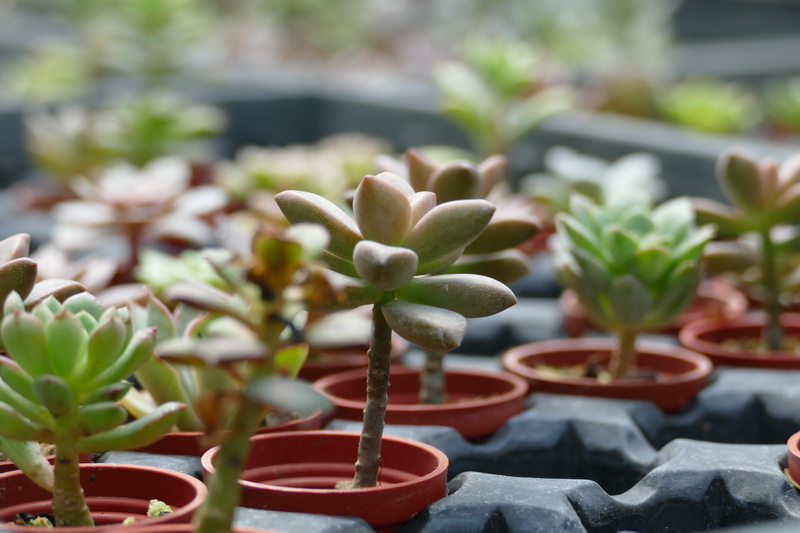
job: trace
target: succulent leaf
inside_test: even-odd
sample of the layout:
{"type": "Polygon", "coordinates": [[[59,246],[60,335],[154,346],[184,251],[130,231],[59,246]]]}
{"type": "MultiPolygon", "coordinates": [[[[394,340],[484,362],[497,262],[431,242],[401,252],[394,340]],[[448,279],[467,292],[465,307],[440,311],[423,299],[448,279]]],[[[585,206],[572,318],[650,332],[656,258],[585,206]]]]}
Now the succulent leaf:
{"type": "Polygon", "coordinates": [[[0,264],[6,263],[12,260],[29,256],[28,255],[30,250],[30,235],[24,233],[20,233],[6,238],[0,241],[0,264]]]}
{"type": "Polygon", "coordinates": [[[107,316],[89,336],[86,349],[87,359],[81,379],[89,381],[108,368],[118,359],[126,343],[128,332],[126,327],[122,320],[115,316],[107,316]]]}
{"type": "Polygon", "coordinates": [[[288,346],[275,353],[272,359],[273,368],[279,375],[294,378],[298,375],[309,353],[309,347],[305,344],[297,344],[288,346]]]}
{"type": "Polygon", "coordinates": [[[332,407],[330,400],[308,384],[301,381],[278,376],[262,377],[249,383],[245,393],[247,397],[266,407],[288,410],[304,416],[310,415],[316,411],[329,412],[332,407]]]}
{"type": "Polygon", "coordinates": [[[329,231],[331,238],[328,250],[336,255],[345,258],[350,258],[356,243],[362,240],[362,236],[354,220],[332,202],[316,194],[300,191],[285,191],[275,195],[275,200],[286,218],[293,224],[304,222],[317,223],[322,225],[329,231]]]}
{"type": "Polygon", "coordinates": [[[519,246],[535,235],[540,229],[539,224],[532,218],[506,218],[498,219],[494,217],[482,234],[465,249],[465,253],[472,254],[484,254],[493,253],[519,246]]]}
{"type": "Polygon", "coordinates": [[[136,332],[118,358],[109,366],[103,370],[94,378],[87,383],[83,382],[78,384],[84,390],[91,390],[124,379],[132,374],[152,356],[155,343],[155,328],[146,328],[136,332]]]}
{"type": "Polygon", "coordinates": [[[483,178],[476,165],[468,161],[454,161],[437,168],[430,177],[427,188],[435,194],[439,204],[455,200],[461,200],[481,197],[483,190],[483,178]]]}
{"type": "Polygon", "coordinates": [[[609,302],[617,318],[626,326],[635,330],[642,323],[651,307],[652,300],[648,292],[641,282],[634,275],[625,275],[612,281],[609,291],[609,302]]]}
{"type": "Polygon", "coordinates": [[[522,278],[530,272],[530,268],[527,256],[519,250],[514,249],[486,255],[475,255],[465,256],[455,263],[446,268],[446,273],[469,273],[487,276],[507,284],[522,278]]]}
{"type": "Polygon", "coordinates": [[[424,216],[412,230],[403,245],[415,251],[419,258],[420,269],[436,262],[473,242],[485,229],[496,209],[489,201],[474,199],[472,200],[458,200],[438,205],[424,216]]]}
{"type": "Polygon", "coordinates": [[[429,212],[437,205],[437,199],[435,194],[429,191],[420,191],[409,197],[412,211],[412,226],[414,226],[429,212]]]}
{"type": "Polygon", "coordinates": [[[73,314],[64,309],[53,317],[45,326],[45,330],[47,346],[47,354],[50,360],[51,366],[55,374],[68,380],[81,373],[87,364],[87,348],[89,335],[84,328],[82,322],[73,314]]]}
{"type": "Polygon", "coordinates": [[[712,200],[697,198],[692,200],[692,206],[695,213],[697,225],[707,225],[712,224],[717,227],[717,236],[720,238],[734,238],[751,229],[751,226],[741,213],[730,207],[712,200]]]}
{"type": "Polygon", "coordinates": [[[412,149],[408,149],[406,153],[409,177],[409,181],[412,187],[416,191],[425,191],[429,190],[428,182],[431,175],[436,169],[436,165],[423,156],[419,151],[412,149]]]}
{"type": "Polygon", "coordinates": [[[174,425],[181,410],[187,406],[178,402],[169,402],[159,406],[152,412],[143,417],[124,425],[80,439],[78,443],[78,453],[94,453],[112,450],[129,450],[144,447],[156,441],[174,425]]]}
{"type": "Polygon", "coordinates": [[[123,398],[131,388],[132,384],[128,381],[120,381],[100,388],[92,392],[84,401],[85,404],[89,404],[99,402],[117,402],[123,398]]]}
{"type": "Polygon", "coordinates": [[[77,399],[74,390],[67,381],[56,375],[46,374],[35,378],[32,383],[32,390],[34,395],[40,403],[55,417],[59,417],[71,412],[77,404],[77,399]]]}
{"type": "Polygon", "coordinates": [[[129,414],[122,405],[111,401],[106,401],[82,405],[79,409],[77,415],[77,421],[79,426],[85,434],[91,435],[112,429],[125,423],[129,414]]]}
{"type": "Polygon", "coordinates": [[[758,165],[753,159],[743,154],[735,152],[728,152],[721,157],[718,163],[717,170],[721,186],[728,197],[737,207],[749,212],[757,212],[765,207],[764,191],[762,190],[761,175],[758,165]]]}
{"type": "Polygon", "coordinates": [[[19,441],[37,441],[42,433],[42,428],[33,423],[7,404],[0,402],[0,436],[19,441]]]}
{"type": "Polygon", "coordinates": [[[10,292],[16,291],[24,298],[28,296],[36,283],[38,269],[37,265],[33,260],[23,257],[0,264],[0,298],[5,299],[10,292]]]}
{"type": "Polygon", "coordinates": [[[472,274],[443,274],[435,276],[415,278],[394,293],[397,298],[404,301],[447,309],[468,318],[484,317],[498,313],[516,304],[516,298],[511,290],[504,284],[491,278],[472,274]]]}
{"type": "Polygon", "coordinates": [[[31,291],[25,299],[25,304],[27,308],[32,308],[50,297],[54,298],[58,301],[62,301],[87,290],[81,283],[72,280],[56,279],[48,279],[36,283],[31,291]]]}
{"type": "Polygon", "coordinates": [[[391,291],[399,288],[409,281],[417,271],[418,263],[417,255],[411,249],[384,245],[376,242],[364,240],[358,243],[355,248],[353,257],[356,270],[361,278],[372,286],[384,291],[391,291]]]}
{"type": "Polygon", "coordinates": [[[49,373],[53,371],[50,361],[47,355],[47,344],[44,324],[35,316],[20,312],[16,312],[2,320],[2,337],[8,353],[30,376],[35,377],[49,373]]]}
{"type": "Polygon", "coordinates": [[[387,180],[367,175],[360,183],[356,191],[353,203],[354,217],[363,238],[387,245],[395,246],[401,244],[411,229],[412,221],[412,208],[408,197],[405,192],[387,180]]]}
{"type": "Polygon", "coordinates": [[[392,301],[382,306],[382,312],[391,329],[407,340],[425,349],[442,353],[452,351],[460,345],[466,329],[466,319],[458,313],[444,309],[420,304],[396,301],[392,301]]]}

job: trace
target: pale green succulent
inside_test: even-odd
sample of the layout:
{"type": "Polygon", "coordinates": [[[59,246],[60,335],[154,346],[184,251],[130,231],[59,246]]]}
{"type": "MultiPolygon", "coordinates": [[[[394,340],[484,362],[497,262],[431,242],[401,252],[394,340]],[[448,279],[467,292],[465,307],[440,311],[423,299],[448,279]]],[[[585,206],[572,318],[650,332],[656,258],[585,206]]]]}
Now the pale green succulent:
{"type": "Polygon", "coordinates": [[[636,335],[643,330],[655,330],[668,324],[693,300],[701,275],[700,264],[704,246],[716,234],[713,226],[695,227],[693,209],[686,198],[673,199],[654,209],[647,197],[636,194],[617,197],[602,206],[580,195],[573,196],[569,215],[563,212],[556,217],[557,234],[553,246],[557,273],[564,284],[575,291],[589,318],[599,326],[618,335],[620,339],[620,347],[612,357],[610,368],[613,378],[625,377],[632,369],[636,335]]]}
{"type": "Polygon", "coordinates": [[[93,296],[84,292],[66,299],[63,304],[51,296],[28,312],[18,294],[13,291],[5,301],[5,314],[0,331],[9,356],[0,360],[0,437],[17,441],[35,441],[53,443],[57,447],[52,479],[40,470],[33,472],[34,479],[53,492],[53,509],[60,526],[81,526],[94,525],[78,482],[79,454],[141,447],[155,441],[173,425],[184,405],[173,402],[164,405],[146,417],[127,424],[127,412],[118,402],[131,386],[125,379],[152,356],[156,332],[152,328],[133,331],[124,312],[115,308],[104,310],[93,296]]]}
{"type": "Polygon", "coordinates": [[[758,99],[744,87],[735,83],[722,81],[711,78],[701,78],[682,81],[665,90],[658,100],[660,110],[666,119],[680,125],[709,132],[731,134],[744,132],[752,128],[762,118],[762,111],[758,99]]]}
{"type": "Polygon", "coordinates": [[[765,84],[763,91],[763,98],[767,114],[771,120],[781,128],[790,132],[796,133],[800,132],[800,77],[794,77],[779,81],[775,81],[765,84]]]}
{"type": "Polygon", "coordinates": [[[768,159],[759,161],[750,155],[730,150],[720,157],[717,167],[717,176],[720,186],[732,205],[728,205],[708,199],[694,199],[694,206],[699,221],[717,224],[720,237],[728,239],[737,238],[739,243],[727,242],[715,243],[709,250],[707,261],[712,270],[738,273],[743,276],[758,280],[768,317],[768,323],[764,330],[764,339],[772,351],[780,349],[782,336],[779,318],[781,311],[781,287],[784,280],[791,283],[792,271],[785,271],[781,274],[782,265],[791,264],[791,255],[800,251],[797,238],[792,235],[791,227],[800,223],[800,156],[795,155],[780,165],[768,159]],[[754,247],[747,244],[749,236],[754,237],[754,247]],[[752,268],[759,272],[753,277],[752,268]]]}

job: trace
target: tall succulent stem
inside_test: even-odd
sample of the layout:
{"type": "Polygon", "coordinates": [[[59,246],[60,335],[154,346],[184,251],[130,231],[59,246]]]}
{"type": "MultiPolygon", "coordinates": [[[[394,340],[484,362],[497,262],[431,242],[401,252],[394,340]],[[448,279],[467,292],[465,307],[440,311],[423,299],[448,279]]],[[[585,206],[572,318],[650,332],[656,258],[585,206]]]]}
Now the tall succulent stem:
{"type": "Polygon", "coordinates": [[[775,261],[775,251],[769,228],[761,232],[763,253],[762,262],[762,273],[765,292],[765,307],[767,315],[767,322],[763,331],[763,340],[768,349],[776,351],[782,348],[782,330],[780,324],[781,305],[779,300],[780,290],[778,276],[775,261]]]}
{"type": "Polygon", "coordinates": [[[638,331],[629,329],[622,329],[618,334],[618,344],[617,348],[612,354],[610,364],[610,371],[612,379],[621,379],[631,374],[636,355],[636,340],[638,335],[638,331]]]}
{"type": "Polygon", "coordinates": [[[368,354],[367,394],[362,431],[359,442],[358,454],[352,488],[376,487],[381,459],[380,453],[388,395],[390,372],[391,337],[392,331],[383,314],[382,307],[386,299],[373,306],[373,324],[370,347],[368,354]]]}
{"type": "Polygon", "coordinates": [[[71,427],[65,427],[58,442],[54,467],[53,511],[59,527],[67,527],[94,526],[94,522],[90,513],[80,481],[80,463],[77,448],[77,439],[73,436],[71,427]]]}
{"type": "Polygon", "coordinates": [[[420,393],[420,403],[425,404],[440,404],[445,402],[445,385],[446,375],[444,369],[444,353],[427,350],[425,352],[425,362],[423,372],[421,376],[420,393]]]}
{"type": "Polygon", "coordinates": [[[215,460],[215,472],[211,479],[205,503],[194,517],[195,533],[216,533],[229,530],[235,510],[240,498],[241,490],[238,479],[244,469],[250,450],[250,437],[263,418],[263,408],[243,395],[239,408],[235,412],[228,432],[215,460]]]}

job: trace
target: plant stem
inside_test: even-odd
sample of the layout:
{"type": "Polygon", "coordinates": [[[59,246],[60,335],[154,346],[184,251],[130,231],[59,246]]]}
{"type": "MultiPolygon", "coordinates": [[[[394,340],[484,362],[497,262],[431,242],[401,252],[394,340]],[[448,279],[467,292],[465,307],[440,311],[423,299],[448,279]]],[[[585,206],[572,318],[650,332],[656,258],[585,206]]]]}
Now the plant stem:
{"type": "Polygon", "coordinates": [[[355,475],[351,487],[356,488],[376,487],[381,459],[380,453],[386,408],[387,407],[390,370],[391,337],[392,331],[382,314],[382,306],[385,300],[374,305],[373,310],[373,324],[371,340],[368,357],[367,396],[362,429],[359,444],[355,475]]]}
{"type": "Polygon", "coordinates": [[[618,345],[616,350],[612,352],[609,368],[612,379],[620,379],[626,377],[631,374],[634,366],[636,351],[636,339],[639,331],[627,329],[622,329],[618,334],[618,345]]]}
{"type": "Polygon", "coordinates": [[[204,503],[194,517],[195,533],[217,533],[223,531],[230,531],[235,509],[240,499],[241,489],[238,479],[245,467],[250,451],[250,436],[263,418],[263,408],[255,402],[242,395],[241,404],[234,414],[229,430],[222,443],[214,463],[216,470],[208,484],[208,494],[204,503]]]}
{"type": "Polygon", "coordinates": [[[443,364],[445,354],[440,352],[425,350],[425,363],[423,371],[421,375],[420,394],[420,403],[425,404],[440,404],[445,402],[445,396],[444,392],[446,376],[443,364]]]}
{"type": "Polygon", "coordinates": [[[56,449],[56,455],[54,467],[53,511],[58,527],[69,527],[94,526],[94,522],[90,513],[80,481],[80,464],[75,439],[70,428],[66,428],[61,433],[56,449]]]}
{"type": "Polygon", "coordinates": [[[781,306],[780,301],[780,290],[775,261],[775,249],[771,238],[770,229],[768,228],[761,232],[762,244],[762,274],[765,291],[765,307],[767,314],[767,322],[763,331],[763,341],[769,350],[778,351],[782,346],[782,329],[780,323],[781,306]]]}

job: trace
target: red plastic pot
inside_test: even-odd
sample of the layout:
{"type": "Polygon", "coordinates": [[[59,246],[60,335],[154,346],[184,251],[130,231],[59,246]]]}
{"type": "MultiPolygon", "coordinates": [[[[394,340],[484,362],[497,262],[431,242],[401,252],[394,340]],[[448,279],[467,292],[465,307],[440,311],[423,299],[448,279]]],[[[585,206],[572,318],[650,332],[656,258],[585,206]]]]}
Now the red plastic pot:
{"type": "MultiPolygon", "coordinates": [[[[300,370],[299,377],[309,381],[313,381],[335,373],[357,369],[365,369],[368,364],[368,357],[367,353],[369,346],[365,344],[345,347],[327,348],[311,347],[311,352],[300,370]]],[[[394,363],[398,363],[408,349],[408,342],[396,335],[393,334],[391,358],[394,363]]]]}
{"type": "MultiPolygon", "coordinates": [[[[383,436],[381,452],[382,462],[378,487],[362,489],[338,489],[333,487],[338,481],[353,479],[359,439],[359,433],[338,431],[306,431],[252,436],[252,450],[240,482],[243,487],[241,506],[271,510],[360,517],[376,529],[388,531],[398,527],[416,513],[445,496],[448,460],[444,453],[429,445],[393,436],[383,436]]],[[[213,448],[201,457],[205,476],[214,474],[213,462],[219,448],[213,448]]]]}
{"type": "MultiPolygon", "coordinates": [[[[194,477],[167,469],[134,465],[94,463],[80,465],[81,481],[96,527],[68,527],[56,529],[68,533],[83,533],[109,531],[119,528],[122,521],[131,516],[148,524],[182,523],[189,522],[193,513],[199,508],[207,493],[205,485],[194,477]],[[159,499],[172,507],[174,513],[153,519],[147,518],[146,514],[150,499],[159,499]]],[[[52,513],[52,496],[32,482],[20,470],[0,474],[0,521],[2,531],[32,531],[30,527],[10,525],[19,512],[37,513],[52,513]]]]}
{"type": "MultiPolygon", "coordinates": [[[[125,529],[120,530],[120,533],[194,533],[194,526],[190,524],[166,524],[168,525],[147,526],[139,527],[135,526],[131,527],[125,527],[125,529]]],[[[231,533],[281,533],[273,530],[257,529],[250,528],[234,527],[231,533]]]]}
{"type": "MultiPolygon", "coordinates": [[[[760,353],[749,351],[735,352],[723,346],[725,340],[758,339],[767,320],[764,312],[747,313],[738,319],[730,322],[711,319],[704,319],[689,323],[679,332],[679,340],[684,346],[707,356],[714,364],[731,366],[794,369],[800,369],[800,354],[786,351],[771,351],[760,353]]],[[[786,334],[800,336],[800,313],[782,313],[781,324],[786,334]]]]}
{"type": "Polygon", "coordinates": [[[795,484],[800,484],[800,432],[797,432],[790,437],[787,443],[788,453],[788,472],[795,484]]]}
{"type": "MultiPolygon", "coordinates": [[[[0,461],[0,473],[3,473],[11,471],[18,470],[17,466],[11,461],[0,461]]],[[[91,463],[93,459],[94,454],[90,453],[82,454],[78,457],[81,463],[91,463]]],[[[55,459],[55,455],[48,455],[46,458],[52,465],[55,459]]]]}
{"type": "Polygon", "coordinates": [[[554,367],[585,364],[590,357],[599,360],[607,360],[617,343],[615,339],[564,339],[531,343],[519,346],[505,352],[502,357],[503,365],[507,370],[528,380],[533,392],[542,392],[650,401],[666,412],[679,409],[692,400],[705,385],[713,367],[712,363],[702,355],[686,349],[666,344],[639,342],[637,346],[637,368],[653,370],[657,377],[656,381],[637,379],[617,380],[608,384],[599,383],[595,378],[562,376],[540,370],[536,367],[543,365],[554,367]]]}
{"type": "MultiPolygon", "coordinates": [[[[680,329],[689,323],[704,318],[720,318],[727,321],[734,320],[741,316],[747,311],[749,302],[746,296],[736,288],[725,282],[717,280],[706,280],[699,285],[696,298],[685,312],[679,315],[673,323],[657,332],[674,336],[680,329]]],[[[564,316],[564,329],[568,335],[577,337],[582,335],[594,327],[586,315],[575,293],[566,289],[558,300],[564,316]]]]}
{"type": "MultiPolygon", "coordinates": [[[[524,380],[505,372],[469,369],[447,370],[445,392],[449,402],[444,404],[428,405],[418,403],[420,388],[420,370],[395,366],[391,370],[391,385],[389,389],[389,403],[386,411],[385,422],[391,424],[414,425],[438,425],[452,427],[468,440],[483,437],[496,432],[508,419],[524,410],[524,401],[528,388],[524,380]]],[[[366,395],[366,370],[362,369],[331,375],[316,381],[313,386],[328,397],[336,406],[333,417],[356,421],[362,421],[366,395]]]]}
{"type": "MultiPolygon", "coordinates": [[[[174,455],[202,456],[212,445],[208,444],[205,432],[190,432],[170,432],[157,441],[135,451],[155,454],[174,455]]],[[[290,431],[299,431],[320,429],[323,424],[323,414],[320,410],[308,416],[277,425],[261,427],[256,430],[255,434],[263,434],[290,431]]]]}

